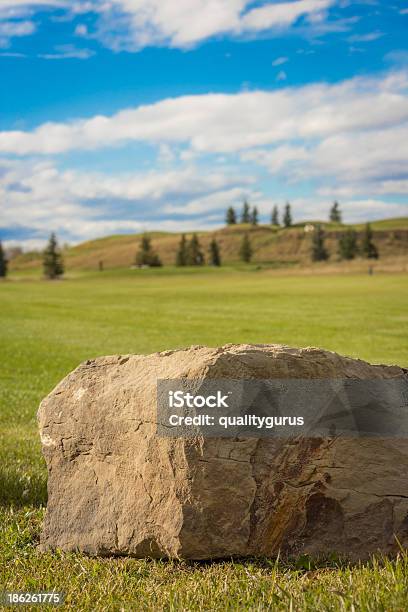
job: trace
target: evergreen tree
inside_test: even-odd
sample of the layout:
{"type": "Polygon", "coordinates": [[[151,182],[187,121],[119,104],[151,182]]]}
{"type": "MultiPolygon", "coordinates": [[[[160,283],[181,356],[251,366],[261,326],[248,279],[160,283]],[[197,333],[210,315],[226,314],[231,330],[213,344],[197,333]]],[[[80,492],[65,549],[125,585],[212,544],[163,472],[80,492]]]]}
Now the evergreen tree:
{"type": "Polygon", "coordinates": [[[200,266],[204,264],[204,256],[201,250],[200,244],[197,235],[194,233],[188,245],[187,250],[187,265],[196,265],[200,266]]]}
{"type": "Polygon", "coordinates": [[[227,209],[226,218],[226,224],[229,225],[233,225],[237,223],[237,219],[235,210],[232,206],[227,209]]]}
{"type": "Polygon", "coordinates": [[[250,262],[252,258],[253,252],[248,234],[246,232],[243,237],[241,245],[239,255],[240,253],[240,259],[244,262],[248,263],[250,262]]]}
{"type": "Polygon", "coordinates": [[[329,218],[331,222],[336,223],[341,223],[342,221],[342,215],[337,201],[335,201],[330,211],[330,215],[329,218]]]}
{"type": "Polygon", "coordinates": [[[181,237],[176,257],[176,266],[186,266],[187,264],[187,242],[184,233],[181,237]]]}
{"type": "Polygon", "coordinates": [[[246,224],[247,224],[251,222],[251,216],[250,207],[247,201],[244,201],[241,217],[241,223],[246,224]]]}
{"type": "Polygon", "coordinates": [[[61,254],[59,250],[57,241],[56,237],[54,233],[52,233],[49,240],[48,244],[44,252],[43,257],[43,264],[44,274],[47,278],[51,279],[55,279],[63,275],[64,272],[64,268],[61,254]]]}
{"type": "Polygon", "coordinates": [[[315,227],[312,238],[312,261],[326,261],[328,258],[328,253],[324,243],[324,232],[320,225],[315,227]]]}
{"type": "Polygon", "coordinates": [[[291,207],[289,201],[285,206],[285,208],[283,220],[284,226],[287,228],[291,226],[292,224],[292,220],[291,207]]]}
{"type": "Polygon", "coordinates": [[[366,258],[373,259],[378,259],[379,257],[378,249],[373,242],[373,233],[371,227],[368,222],[365,227],[362,243],[362,247],[361,249],[363,254],[366,258]]]}
{"type": "Polygon", "coordinates": [[[221,259],[219,246],[215,238],[213,238],[210,243],[209,248],[209,264],[213,266],[217,266],[217,267],[221,266],[221,259]]]}
{"type": "Polygon", "coordinates": [[[259,215],[258,210],[256,206],[254,206],[250,216],[251,224],[255,226],[258,225],[259,221],[259,215]]]}
{"type": "Polygon", "coordinates": [[[140,266],[161,267],[162,265],[161,261],[159,257],[153,250],[151,244],[151,239],[147,234],[143,234],[139,250],[136,255],[135,265],[140,266]]]}
{"type": "Polygon", "coordinates": [[[2,245],[1,241],[0,244],[0,278],[4,278],[7,276],[8,268],[8,262],[4,251],[2,245]]]}
{"type": "Polygon", "coordinates": [[[341,234],[339,241],[339,254],[341,259],[350,260],[356,256],[357,252],[357,236],[356,232],[352,229],[348,229],[347,231],[341,234]]]}
{"type": "Polygon", "coordinates": [[[279,219],[279,214],[278,207],[275,205],[273,206],[271,217],[271,224],[277,226],[281,225],[280,224],[279,219]]]}

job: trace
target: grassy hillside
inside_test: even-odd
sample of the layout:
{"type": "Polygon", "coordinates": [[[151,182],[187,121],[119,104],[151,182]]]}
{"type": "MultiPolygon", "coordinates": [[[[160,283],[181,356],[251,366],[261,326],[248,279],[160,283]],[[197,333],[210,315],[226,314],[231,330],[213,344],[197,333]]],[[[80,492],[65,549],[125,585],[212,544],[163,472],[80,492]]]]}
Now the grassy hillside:
{"type": "MultiPolygon", "coordinates": [[[[307,223],[297,224],[288,229],[274,226],[261,225],[256,227],[241,224],[222,228],[211,232],[198,232],[203,251],[207,254],[210,240],[215,236],[220,245],[223,263],[233,264],[239,261],[239,249],[244,233],[249,233],[254,253],[253,262],[280,265],[303,265],[310,262],[311,242],[311,233],[304,230],[307,225],[319,223],[312,221],[307,223]]],[[[100,261],[107,268],[131,267],[142,236],[133,234],[131,235],[114,235],[86,242],[65,250],[64,257],[67,269],[97,269],[100,261]]],[[[408,217],[383,220],[371,223],[375,244],[379,250],[381,258],[408,257],[408,217]]],[[[180,234],[161,232],[151,232],[152,245],[165,265],[174,265],[177,248],[180,238],[180,234]]],[[[337,251],[338,239],[341,233],[350,227],[354,227],[360,236],[364,228],[364,224],[353,226],[328,223],[321,223],[326,233],[326,241],[332,263],[338,259],[337,251]]],[[[41,267],[41,258],[38,253],[28,253],[12,261],[11,270],[20,270],[41,267]]]]}

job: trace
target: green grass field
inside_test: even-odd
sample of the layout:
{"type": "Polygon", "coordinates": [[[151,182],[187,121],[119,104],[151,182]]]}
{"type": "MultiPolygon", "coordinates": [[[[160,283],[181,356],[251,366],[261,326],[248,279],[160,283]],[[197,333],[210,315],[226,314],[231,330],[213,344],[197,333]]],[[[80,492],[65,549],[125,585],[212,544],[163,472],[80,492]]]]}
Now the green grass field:
{"type": "Polygon", "coordinates": [[[408,606],[408,557],[403,553],[398,561],[378,561],[353,567],[336,564],[315,566],[311,560],[301,559],[291,565],[267,559],[196,564],[128,559],[90,559],[81,555],[39,554],[36,549],[46,498],[46,476],[37,434],[35,414],[40,400],[80,361],[104,354],[145,353],[195,344],[219,345],[231,342],[284,343],[299,346],[319,346],[378,363],[408,364],[408,276],[403,274],[286,276],[248,266],[248,270],[187,270],[127,271],[78,276],[66,281],[12,280],[0,284],[1,367],[0,374],[0,530],[0,589],[33,591],[53,588],[67,592],[67,608],[74,610],[266,610],[406,610],[408,606]]]}

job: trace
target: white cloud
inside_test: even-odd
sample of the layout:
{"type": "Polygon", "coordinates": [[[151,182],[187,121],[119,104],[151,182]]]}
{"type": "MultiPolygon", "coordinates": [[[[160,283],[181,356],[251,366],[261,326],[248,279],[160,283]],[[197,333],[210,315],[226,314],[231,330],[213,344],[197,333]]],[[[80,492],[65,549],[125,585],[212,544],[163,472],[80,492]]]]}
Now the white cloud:
{"type": "Polygon", "coordinates": [[[20,160],[4,160],[0,161],[0,228],[30,229],[30,240],[44,241],[51,230],[56,231],[62,240],[75,242],[115,232],[141,231],[148,227],[179,229],[185,227],[205,227],[208,223],[208,206],[215,210],[248,190],[253,179],[249,177],[239,177],[216,171],[204,174],[192,166],[178,171],[119,174],[111,176],[98,173],[89,173],[74,171],[59,171],[51,161],[20,160]],[[171,219],[174,214],[182,214],[184,219],[171,219]]]}
{"type": "Polygon", "coordinates": [[[223,211],[233,203],[241,203],[245,197],[253,201],[253,193],[250,194],[248,187],[233,187],[233,188],[213,193],[197,198],[193,199],[185,205],[181,206],[169,205],[164,206],[163,213],[179,213],[183,214],[206,213],[209,211],[219,210],[223,211]]]}
{"type": "Polygon", "coordinates": [[[249,161],[257,163],[267,168],[272,174],[276,174],[285,169],[290,164],[296,161],[303,160],[308,160],[309,156],[307,149],[301,146],[283,145],[271,150],[259,149],[251,150],[242,154],[241,159],[245,162],[249,161]]]}
{"type": "Polygon", "coordinates": [[[159,147],[159,149],[158,160],[160,164],[167,165],[174,161],[176,156],[175,157],[175,153],[173,150],[169,145],[165,143],[161,143],[159,147]]]}
{"type": "MultiPolygon", "coordinates": [[[[349,194],[342,194],[340,201],[343,218],[346,223],[371,221],[384,218],[407,216],[406,205],[396,202],[384,200],[380,198],[355,197],[349,194]]],[[[295,197],[289,198],[293,214],[296,222],[311,220],[327,220],[329,211],[335,198],[339,197],[339,193],[332,191],[311,196],[295,197]]],[[[255,192],[251,194],[251,203],[256,205],[261,214],[269,219],[273,203],[279,202],[282,210],[284,202],[288,200],[287,191],[276,192],[273,199],[267,198],[263,195],[255,192]]]]}
{"type": "MultiPolygon", "coordinates": [[[[346,196],[341,201],[341,208],[344,220],[348,223],[357,223],[392,217],[406,216],[406,208],[403,204],[372,198],[365,198],[359,199],[346,196]]],[[[296,220],[300,221],[307,220],[326,220],[328,212],[333,202],[333,198],[338,196],[331,191],[327,197],[299,198],[295,198],[291,199],[291,206],[296,215],[296,220]]]]}
{"type": "Polygon", "coordinates": [[[75,29],[75,35],[80,36],[87,36],[88,34],[88,27],[84,24],[78,24],[75,29]]]}
{"type": "MultiPolygon", "coordinates": [[[[66,0],[0,0],[0,13],[6,11],[33,11],[44,7],[65,9],[68,14],[78,14],[92,12],[100,16],[94,35],[99,38],[108,46],[116,50],[122,49],[136,50],[153,45],[163,45],[182,48],[197,44],[211,37],[221,35],[245,35],[293,25],[300,17],[307,16],[312,20],[326,9],[334,4],[336,0],[289,0],[278,2],[268,2],[262,6],[252,7],[253,0],[103,0],[97,1],[79,0],[73,3],[66,0]]],[[[87,35],[83,25],[75,32],[82,37],[87,35]]]]}
{"type": "Polygon", "coordinates": [[[111,117],[101,116],[64,123],[46,123],[31,132],[17,131],[0,131],[0,152],[20,155],[35,154],[56,154],[74,150],[90,150],[116,146],[133,141],[156,143],[173,143],[186,144],[194,152],[236,152],[259,146],[283,144],[296,139],[321,139],[335,134],[376,130],[399,125],[408,120],[408,73],[403,71],[372,79],[357,78],[337,84],[320,84],[286,88],[271,92],[258,91],[233,94],[210,94],[166,99],[155,104],[124,110],[111,117]]]}
{"type": "Polygon", "coordinates": [[[38,10],[50,9],[67,8],[69,4],[68,0],[0,0],[0,20],[12,17],[18,17],[26,15],[31,15],[38,10]]]}
{"type": "Polygon", "coordinates": [[[372,198],[368,199],[350,199],[343,201],[341,205],[344,216],[346,218],[351,222],[362,222],[370,220],[393,217],[406,216],[407,212],[407,206],[401,203],[385,201],[372,198]]]}
{"type": "MultiPolygon", "coordinates": [[[[47,9],[51,10],[60,8],[65,9],[70,6],[68,0],[0,0],[0,23],[12,19],[17,19],[30,18],[38,11],[47,9]]],[[[28,32],[30,35],[32,32],[28,32]]]]}
{"type": "Polygon", "coordinates": [[[151,45],[167,45],[175,47],[186,47],[196,44],[213,36],[225,34],[239,35],[269,30],[273,28],[287,27],[295,23],[301,16],[310,15],[334,4],[334,0],[299,0],[268,3],[261,7],[251,8],[252,0],[176,0],[110,0],[103,3],[100,10],[102,20],[99,26],[98,36],[109,46],[115,49],[138,49],[151,45]]]}
{"type": "Polygon", "coordinates": [[[20,6],[29,8],[30,7],[55,6],[53,7],[66,6],[67,2],[63,0],[0,0],[0,10],[8,8],[12,8],[20,6]]]}
{"type": "Polygon", "coordinates": [[[20,21],[0,21],[0,48],[3,47],[3,48],[8,46],[11,39],[15,37],[20,37],[27,36],[31,34],[36,30],[36,26],[34,22],[28,20],[20,21]]]}
{"type": "MultiPolygon", "coordinates": [[[[167,214],[205,214],[205,210],[218,210],[231,198],[240,198],[247,189],[254,198],[253,177],[244,176],[249,172],[256,174],[267,172],[288,187],[296,183],[312,185],[319,198],[334,194],[352,201],[408,193],[408,74],[403,71],[389,73],[374,79],[358,78],[335,84],[322,84],[284,88],[270,92],[243,92],[232,95],[216,94],[180,97],[124,111],[110,117],[97,116],[89,119],[57,124],[44,124],[32,132],[12,131],[0,132],[0,152],[24,156],[62,153],[68,151],[116,147],[132,141],[157,144],[159,165],[164,164],[162,171],[113,176],[56,170],[54,163],[25,160],[14,162],[25,171],[13,178],[8,170],[7,200],[13,207],[21,201],[39,210],[47,200],[50,207],[68,205],[67,224],[74,215],[72,206],[85,206],[85,213],[77,215],[94,223],[93,200],[102,215],[106,202],[127,202],[146,210],[155,209],[165,219],[167,214]],[[193,160],[213,169],[208,175],[192,166],[193,160]],[[184,164],[183,169],[171,170],[172,164],[184,164]],[[217,162],[221,156],[223,160],[222,169],[217,162]],[[21,190],[12,188],[13,184],[22,186],[21,190]]],[[[26,219],[18,205],[12,219],[26,219]]],[[[109,212],[113,218],[122,214],[109,212]]],[[[82,235],[78,226],[75,236],[82,235]]]]}
{"type": "Polygon", "coordinates": [[[357,133],[336,134],[323,139],[315,145],[310,143],[306,146],[281,146],[272,150],[258,149],[244,153],[242,157],[243,161],[252,161],[264,166],[272,174],[279,175],[290,183],[314,180],[329,184],[330,187],[324,186],[319,190],[319,194],[335,193],[350,197],[354,195],[370,195],[408,194],[408,121],[402,125],[367,132],[357,133]]]}
{"type": "Polygon", "coordinates": [[[282,65],[288,62],[290,58],[286,57],[278,57],[272,62],[272,66],[274,66],[274,67],[282,65]]]}
{"type": "MultiPolygon", "coordinates": [[[[246,196],[262,213],[269,216],[272,200],[256,190],[255,177],[248,175],[237,175],[214,171],[206,174],[193,166],[177,171],[108,175],[75,171],[59,171],[51,161],[19,160],[2,160],[0,162],[0,228],[19,230],[23,234],[29,232],[29,239],[17,242],[28,247],[42,247],[51,231],[56,231],[60,240],[73,243],[114,233],[126,233],[157,229],[173,231],[210,228],[222,224],[226,207],[232,204],[239,207],[246,196]]],[[[375,198],[358,197],[352,192],[339,192],[332,189],[313,197],[292,198],[291,201],[297,220],[326,218],[332,198],[341,196],[342,209],[347,221],[358,221],[407,214],[404,205],[375,198]]],[[[284,200],[288,194],[276,192],[273,201],[284,200]]],[[[16,241],[6,241],[6,245],[16,244],[16,241]]]]}
{"type": "Polygon", "coordinates": [[[304,15],[312,15],[321,11],[334,4],[332,0],[298,0],[294,2],[280,2],[272,4],[268,4],[251,10],[242,17],[242,25],[243,29],[247,29],[261,31],[272,27],[287,26],[293,23],[300,17],[304,15]]]}
{"type": "Polygon", "coordinates": [[[345,180],[350,181],[370,180],[376,177],[392,176],[400,176],[407,172],[408,152],[408,123],[395,127],[381,129],[368,133],[334,135],[324,140],[314,149],[310,150],[307,173],[311,171],[318,176],[325,175],[336,176],[338,181],[345,180]]]}
{"type": "Polygon", "coordinates": [[[1,57],[18,58],[23,58],[27,57],[26,54],[21,53],[9,52],[1,52],[0,55],[1,57]]]}
{"type": "Polygon", "coordinates": [[[385,35],[383,32],[377,31],[376,32],[372,32],[364,34],[357,35],[353,35],[348,38],[348,41],[353,43],[356,42],[372,42],[381,38],[385,35]]]}
{"type": "Polygon", "coordinates": [[[39,58],[49,60],[72,59],[76,59],[85,60],[90,58],[95,55],[95,51],[85,48],[77,48],[73,45],[60,45],[56,47],[56,53],[40,54],[38,56],[39,58]]]}
{"type": "MultiPolygon", "coordinates": [[[[408,196],[408,179],[387,179],[383,180],[379,179],[369,184],[362,182],[358,183],[354,182],[350,183],[345,182],[341,184],[335,184],[327,185],[318,189],[317,192],[320,196],[329,196],[332,198],[350,198],[360,196],[366,196],[368,191],[374,196],[404,195],[408,196]]],[[[402,204],[402,206],[406,210],[402,211],[405,217],[408,213],[408,204],[402,204]]]]}

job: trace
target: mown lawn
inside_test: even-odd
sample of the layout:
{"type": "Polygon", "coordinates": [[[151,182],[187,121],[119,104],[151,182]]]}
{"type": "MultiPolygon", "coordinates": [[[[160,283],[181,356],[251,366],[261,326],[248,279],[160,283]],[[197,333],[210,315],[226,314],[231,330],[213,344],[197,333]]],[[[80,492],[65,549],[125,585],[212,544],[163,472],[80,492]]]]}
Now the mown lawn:
{"type": "Polygon", "coordinates": [[[44,555],[35,551],[46,498],[46,476],[38,442],[35,416],[38,404],[60,379],[83,360],[102,354],[145,353],[194,344],[218,345],[230,342],[283,343],[300,346],[320,346],[374,362],[408,364],[408,275],[283,276],[253,268],[247,270],[204,270],[180,273],[174,270],[134,271],[85,275],[59,282],[14,279],[0,284],[0,335],[1,357],[0,380],[0,590],[65,590],[69,609],[196,610],[276,609],[313,610],[404,610],[408,608],[408,559],[403,553],[397,562],[375,562],[353,568],[336,563],[316,567],[305,559],[290,565],[271,560],[229,561],[206,564],[143,561],[131,559],[91,559],[78,555],[44,555]]]}

